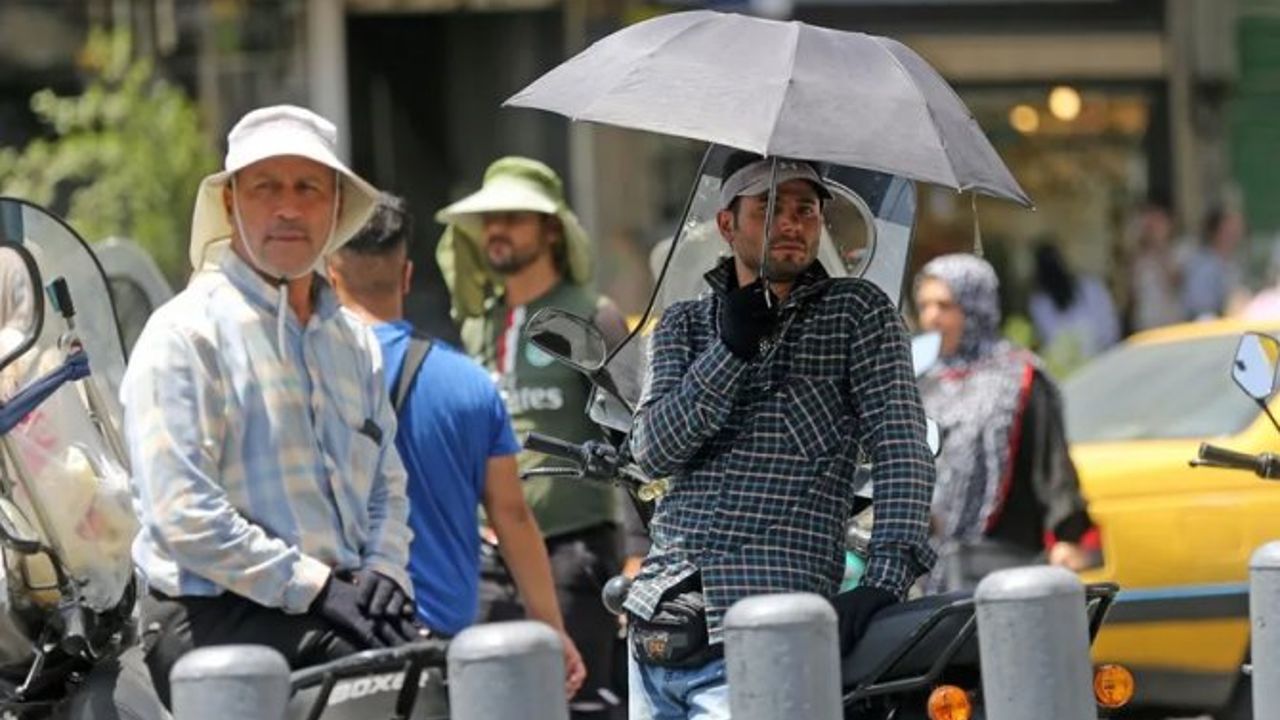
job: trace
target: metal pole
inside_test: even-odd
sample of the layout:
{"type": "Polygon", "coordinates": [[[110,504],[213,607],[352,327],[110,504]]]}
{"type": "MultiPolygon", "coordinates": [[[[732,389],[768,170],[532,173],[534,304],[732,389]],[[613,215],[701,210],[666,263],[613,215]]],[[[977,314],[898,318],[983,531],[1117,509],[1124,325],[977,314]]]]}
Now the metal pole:
{"type": "Polygon", "coordinates": [[[307,34],[306,45],[308,94],[311,108],[335,124],[338,137],[338,156],[350,163],[350,111],[347,85],[348,79],[346,24],[346,7],[343,0],[308,0],[306,7],[307,34]]]}
{"type": "Polygon", "coordinates": [[[980,581],[975,592],[984,699],[988,720],[1025,720],[1029,718],[1052,718],[1056,720],[1092,720],[1098,716],[1092,690],[1086,605],[1083,585],[1073,573],[1058,567],[1026,567],[995,572],[980,581]]]}
{"type": "Polygon", "coordinates": [[[1280,540],[1262,546],[1252,554],[1250,565],[1250,619],[1251,623],[1252,693],[1255,720],[1280,720],[1280,540]]]}
{"type": "Polygon", "coordinates": [[[818,595],[803,593],[760,595],[733,604],[725,618],[726,662],[731,714],[734,720],[789,720],[796,717],[811,720],[837,720],[842,717],[836,615],[830,603],[818,595]]]}
{"type": "Polygon", "coordinates": [[[522,720],[569,720],[565,691],[565,669],[562,643],[556,632],[542,622],[518,621],[477,625],[463,631],[451,642],[448,655],[449,693],[452,719],[471,720],[482,718],[518,718],[522,720]]]}
{"type": "Polygon", "coordinates": [[[185,655],[177,662],[170,675],[172,702],[175,720],[284,720],[290,692],[289,668],[283,656],[274,649],[257,645],[226,645],[197,649],[185,655]]]}

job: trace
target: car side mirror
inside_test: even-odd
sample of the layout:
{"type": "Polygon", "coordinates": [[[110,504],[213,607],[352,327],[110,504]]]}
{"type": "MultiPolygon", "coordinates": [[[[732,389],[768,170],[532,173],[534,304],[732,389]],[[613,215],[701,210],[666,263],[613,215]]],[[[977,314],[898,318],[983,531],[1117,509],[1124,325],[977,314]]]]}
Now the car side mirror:
{"type": "Polygon", "coordinates": [[[544,308],[535,313],[525,326],[524,333],[531,343],[539,349],[557,359],[587,374],[594,373],[602,368],[607,358],[607,347],[603,336],[592,322],[557,308],[544,308]]]}
{"type": "Polygon", "coordinates": [[[43,323],[44,301],[39,271],[34,258],[26,248],[16,243],[0,240],[0,370],[4,369],[32,347],[40,333],[43,323]]]}
{"type": "Polygon", "coordinates": [[[1250,397],[1261,403],[1267,401],[1276,391],[1276,383],[1277,369],[1280,364],[1280,341],[1269,335],[1253,332],[1242,335],[1232,365],[1231,375],[1234,382],[1250,397]]]}

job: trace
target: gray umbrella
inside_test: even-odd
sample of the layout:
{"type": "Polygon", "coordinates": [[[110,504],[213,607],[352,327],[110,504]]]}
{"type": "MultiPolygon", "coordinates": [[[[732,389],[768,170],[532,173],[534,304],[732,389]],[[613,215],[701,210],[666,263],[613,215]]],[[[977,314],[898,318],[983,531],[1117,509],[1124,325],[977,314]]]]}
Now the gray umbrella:
{"type": "Polygon", "coordinates": [[[1031,204],[959,97],[931,66],[906,46],[889,38],[710,11],[690,11],[661,16],[617,31],[560,65],[506,101],[505,105],[546,109],[571,118],[707,141],[764,154],[837,163],[905,176],[912,179],[1031,204]]]}

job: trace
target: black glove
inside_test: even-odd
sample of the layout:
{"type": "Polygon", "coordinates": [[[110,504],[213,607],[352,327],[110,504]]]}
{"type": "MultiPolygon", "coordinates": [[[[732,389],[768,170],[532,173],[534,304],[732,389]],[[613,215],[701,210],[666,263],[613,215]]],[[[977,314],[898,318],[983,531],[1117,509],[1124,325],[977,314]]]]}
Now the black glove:
{"type": "Polygon", "coordinates": [[[354,574],[353,581],[358,591],[357,604],[363,615],[374,623],[374,630],[381,641],[390,647],[417,639],[419,629],[415,623],[416,608],[396,582],[382,574],[370,569],[363,569],[354,574]]]}
{"type": "Polygon", "coordinates": [[[414,605],[396,582],[390,578],[374,570],[362,569],[354,574],[353,583],[359,591],[357,604],[367,617],[375,619],[413,617],[415,613],[414,605]]]}
{"type": "Polygon", "coordinates": [[[747,360],[754,358],[759,353],[760,342],[772,332],[777,321],[777,297],[770,298],[771,302],[766,302],[765,285],[760,279],[748,285],[727,292],[721,301],[719,316],[720,338],[735,356],[747,360]]]}
{"type": "Polygon", "coordinates": [[[367,617],[359,606],[359,591],[353,583],[332,573],[327,583],[313,602],[311,610],[317,612],[334,626],[339,632],[364,648],[383,647],[387,644],[378,636],[374,621],[367,617]]]}
{"type": "Polygon", "coordinates": [[[898,602],[897,595],[877,587],[859,586],[847,592],[837,595],[832,601],[837,614],[841,657],[847,656],[865,633],[873,617],[881,610],[898,602]]]}

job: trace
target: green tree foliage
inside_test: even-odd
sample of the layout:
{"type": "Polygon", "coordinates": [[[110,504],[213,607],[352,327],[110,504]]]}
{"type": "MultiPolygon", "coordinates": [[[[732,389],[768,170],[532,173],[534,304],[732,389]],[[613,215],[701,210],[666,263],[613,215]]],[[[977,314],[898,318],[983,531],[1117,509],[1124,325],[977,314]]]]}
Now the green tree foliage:
{"type": "Polygon", "coordinates": [[[150,58],[132,58],[128,34],[94,30],[79,61],[89,71],[85,89],[80,95],[60,96],[45,88],[31,98],[32,111],[52,130],[51,137],[34,140],[23,148],[0,148],[0,194],[25,198],[64,213],[68,221],[87,239],[93,241],[114,235],[130,238],[147,250],[172,282],[185,276],[187,238],[196,189],[202,177],[217,169],[217,155],[201,129],[197,107],[182,88],[158,76],[150,58]]]}

